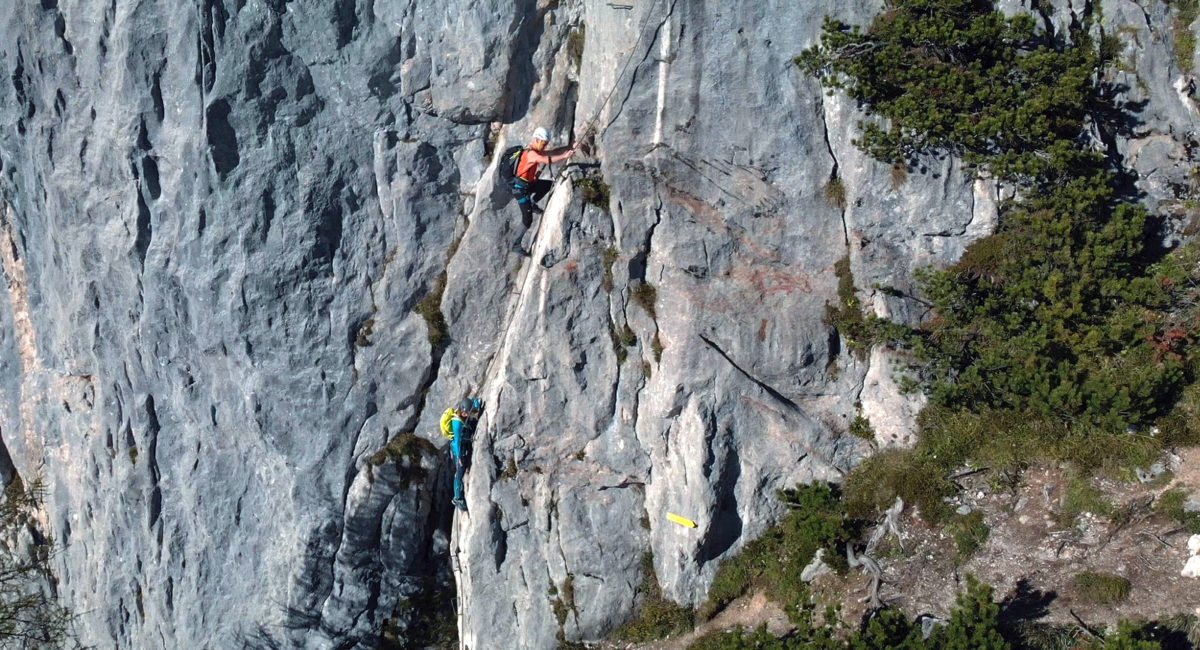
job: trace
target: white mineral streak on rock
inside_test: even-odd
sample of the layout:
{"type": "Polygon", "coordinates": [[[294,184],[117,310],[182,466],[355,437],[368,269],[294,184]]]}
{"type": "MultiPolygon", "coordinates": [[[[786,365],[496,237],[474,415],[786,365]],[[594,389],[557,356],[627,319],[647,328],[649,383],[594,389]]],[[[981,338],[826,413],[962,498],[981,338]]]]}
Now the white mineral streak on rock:
{"type": "MultiPolygon", "coordinates": [[[[21,424],[20,431],[24,441],[27,458],[39,459],[43,457],[42,441],[35,415],[40,389],[37,383],[43,380],[42,364],[38,351],[34,326],[31,316],[28,293],[28,281],[25,261],[18,253],[18,245],[14,230],[15,215],[12,206],[0,201],[0,210],[3,220],[0,224],[0,257],[11,303],[9,307],[15,327],[20,364],[20,376],[24,378],[19,396],[9,396],[19,403],[20,420],[21,424]]],[[[39,474],[43,471],[39,463],[30,469],[39,474]]],[[[15,441],[8,439],[9,445],[15,441]]]]}

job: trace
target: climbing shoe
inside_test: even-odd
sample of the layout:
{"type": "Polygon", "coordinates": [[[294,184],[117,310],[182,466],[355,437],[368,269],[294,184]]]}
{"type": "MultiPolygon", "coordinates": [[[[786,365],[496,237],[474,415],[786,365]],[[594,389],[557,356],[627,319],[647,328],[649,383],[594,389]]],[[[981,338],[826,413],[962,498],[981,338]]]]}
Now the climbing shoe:
{"type": "Polygon", "coordinates": [[[460,510],[466,512],[467,508],[465,500],[456,498],[452,499],[452,503],[460,510]]]}
{"type": "Polygon", "coordinates": [[[531,202],[530,211],[535,214],[543,214],[544,210],[534,203],[531,202]]]}
{"type": "Polygon", "coordinates": [[[512,252],[522,256],[528,257],[530,254],[529,250],[524,249],[520,242],[514,242],[511,248],[512,252]]]}

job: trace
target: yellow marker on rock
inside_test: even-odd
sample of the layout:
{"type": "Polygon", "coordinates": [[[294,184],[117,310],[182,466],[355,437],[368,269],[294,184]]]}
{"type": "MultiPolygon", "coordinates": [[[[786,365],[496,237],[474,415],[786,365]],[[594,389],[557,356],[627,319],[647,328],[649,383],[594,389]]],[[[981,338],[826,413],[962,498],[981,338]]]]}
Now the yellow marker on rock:
{"type": "Polygon", "coordinates": [[[690,528],[696,528],[697,524],[693,521],[676,514],[668,512],[666,517],[670,520],[682,526],[690,528]]]}

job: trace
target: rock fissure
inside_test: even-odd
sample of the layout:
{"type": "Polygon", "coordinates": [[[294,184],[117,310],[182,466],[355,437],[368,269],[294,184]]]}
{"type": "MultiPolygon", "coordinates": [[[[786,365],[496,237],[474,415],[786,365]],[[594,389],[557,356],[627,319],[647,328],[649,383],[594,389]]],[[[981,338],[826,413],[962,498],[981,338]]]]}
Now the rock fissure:
{"type": "MultiPolygon", "coordinates": [[[[839,172],[839,162],[829,136],[829,129],[826,114],[826,98],[822,93],[820,101],[820,109],[817,113],[821,122],[823,141],[830,158],[832,165],[829,177],[828,183],[841,183],[839,172]]],[[[843,185],[842,191],[843,197],[837,206],[841,220],[844,244],[849,252],[851,244],[846,216],[846,202],[844,196],[845,189],[843,185]]]]}
{"type": "Polygon", "coordinates": [[[776,389],[751,374],[739,365],[728,353],[712,340],[703,334],[698,334],[699,338],[709,347],[716,352],[732,366],[740,374],[762,389],[769,395],[790,409],[798,412],[802,410],[798,404],[784,395],[776,389]]]}

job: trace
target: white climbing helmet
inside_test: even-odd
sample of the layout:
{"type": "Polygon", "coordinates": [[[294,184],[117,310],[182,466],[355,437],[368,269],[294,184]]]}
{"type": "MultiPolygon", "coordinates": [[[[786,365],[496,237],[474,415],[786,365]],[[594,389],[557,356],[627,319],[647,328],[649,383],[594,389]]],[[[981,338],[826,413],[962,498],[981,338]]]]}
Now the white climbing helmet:
{"type": "Polygon", "coordinates": [[[549,143],[550,138],[549,133],[545,128],[539,127],[534,130],[533,136],[533,140],[541,140],[549,143]]]}

